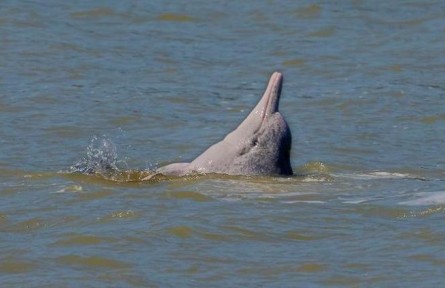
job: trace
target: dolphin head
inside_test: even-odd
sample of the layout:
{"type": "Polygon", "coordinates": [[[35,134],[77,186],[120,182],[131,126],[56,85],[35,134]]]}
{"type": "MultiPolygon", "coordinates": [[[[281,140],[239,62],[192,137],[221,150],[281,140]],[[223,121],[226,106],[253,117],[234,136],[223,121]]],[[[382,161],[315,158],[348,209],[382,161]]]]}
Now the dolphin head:
{"type": "Polygon", "coordinates": [[[238,127],[226,136],[223,141],[234,148],[235,158],[234,156],[231,170],[239,169],[240,174],[257,175],[293,175],[292,169],[290,164],[291,134],[289,127],[283,116],[279,113],[279,103],[283,82],[283,77],[281,73],[277,72],[272,74],[265,92],[255,107],[238,127]]]}
{"type": "Polygon", "coordinates": [[[158,168],[157,172],[168,175],[183,175],[194,172],[203,173],[220,173],[234,175],[292,175],[293,173],[290,163],[291,137],[291,133],[287,123],[278,110],[280,97],[283,83],[283,77],[281,73],[275,72],[271,77],[268,85],[264,94],[255,107],[236,129],[229,133],[224,139],[210,147],[190,163],[175,163],[158,168]]]}

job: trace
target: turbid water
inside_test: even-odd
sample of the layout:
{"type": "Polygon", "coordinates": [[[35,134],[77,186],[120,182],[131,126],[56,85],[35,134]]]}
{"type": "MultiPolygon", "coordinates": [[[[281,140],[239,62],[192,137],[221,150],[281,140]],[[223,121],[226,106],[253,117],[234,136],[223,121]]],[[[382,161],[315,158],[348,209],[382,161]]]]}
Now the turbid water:
{"type": "Polygon", "coordinates": [[[193,1],[173,3],[162,1],[3,1],[0,6],[0,287],[441,287],[445,272],[445,111],[445,4],[441,1],[273,1],[193,1]],[[293,137],[291,160],[296,177],[239,177],[219,175],[194,175],[172,178],[157,175],[148,181],[140,181],[161,165],[191,160],[238,125],[257,102],[272,71],[282,71],[285,78],[280,110],[290,125],[293,137]],[[94,175],[81,174],[105,166],[112,167],[94,175]]]}

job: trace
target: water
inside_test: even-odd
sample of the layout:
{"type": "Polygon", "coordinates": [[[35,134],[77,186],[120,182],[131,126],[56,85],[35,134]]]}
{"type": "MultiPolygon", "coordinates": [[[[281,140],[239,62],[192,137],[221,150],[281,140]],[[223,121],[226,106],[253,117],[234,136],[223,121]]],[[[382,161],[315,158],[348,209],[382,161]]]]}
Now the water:
{"type": "Polygon", "coordinates": [[[0,281],[3,287],[260,287],[439,287],[445,271],[444,227],[445,199],[445,103],[445,49],[445,4],[440,1],[327,1],[316,3],[305,1],[188,1],[187,5],[162,1],[78,1],[65,3],[50,1],[3,1],[0,5],[0,230],[0,281]],[[220,139],[243,119],[259,98],[272,71],[283,71],[285,78],[281,109],[293,132],[292,164],[300,176],[285,178],[210,175],[175,178],[155,177],[143,182],[150,169],[166,163],[189,160],[220,139]],[[119,173],[90,176],[72,172],[82,168],[101,168],[105,162],[120,169],[119,173]]]}

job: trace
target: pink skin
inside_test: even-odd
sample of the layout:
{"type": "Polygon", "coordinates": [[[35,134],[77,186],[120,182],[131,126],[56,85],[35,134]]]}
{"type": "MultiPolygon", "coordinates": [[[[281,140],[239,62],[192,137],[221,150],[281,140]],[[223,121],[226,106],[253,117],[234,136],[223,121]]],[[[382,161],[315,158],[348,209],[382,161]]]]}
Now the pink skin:
{"type": "Polygon", "coordinates": [[[292,175],[292,170],[289,157],[291,145],[291,137],[290,130],[286,122],[278,110],[283,80],[282,73],[276,72],[272,74],[267,87],[262,97],[258,103],[241,124],[221,141],[213,145],[200,155],[196,159],[189,163],[174,163],[157,169],[156,172],[166,175],[175,175],[180,176],[192,173],[218,173],[234,175],[292,175]]]}

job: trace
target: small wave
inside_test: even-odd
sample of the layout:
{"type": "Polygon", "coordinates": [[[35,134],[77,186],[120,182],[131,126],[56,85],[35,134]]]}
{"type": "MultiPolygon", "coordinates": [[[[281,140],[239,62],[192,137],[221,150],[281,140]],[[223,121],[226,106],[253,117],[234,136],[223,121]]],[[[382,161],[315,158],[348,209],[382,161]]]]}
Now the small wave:
{"type": "Polygon", "coordinates": [[[445,204],[445,191],[439,191],[435,192],[428,192],[416,193],[416,194],[419,198],[411,200],[399,202],[398,204],[400,205],[415,206],[436,205],[441,205],[445,204]]]}
{"type": "Polygon", "coordinates": [[[386,179],[414,179],[419,177],[410,174],[404,173],[392,172],[376,171],[372,171],[374,172],[364,173],[336,173],[332,175],[333,177],[338,178],[346,178],[358,180],[365,180],[386,179]]]}
{"type": "Polygon", "coordinates": [[[295,169],[295,174],[301,175],[316,174],[314,175],[321,174],[328,174],[333,170],[329,166],[322,162],[318,161],[310,161],[295,169]]]}
{"type": "Polygon", "coordinates": [[[375,198],[367,197],[369,198],[359,198],[348,200],[344,200],[343,203],[346,204],[360,204],[367,203],[367,202],[375,200],[375,198]]]}
{"type": "Polygon", "coordinates": [[[62,188],[55,192],[53,193],[58,193],[75,192],[81,192],[83,191],[83,187],[80,185],[69,185],[62,188]]]}
{"type": "Polygon", "coordinates": [[[299,203],[312,204],[324,204],[327,202],[325,201],[318,201],[314,200],[310,201],[300,200],[291,200],[287,201],[282,201],[282,203],[287,204],[295,204],[299,203]]]}

